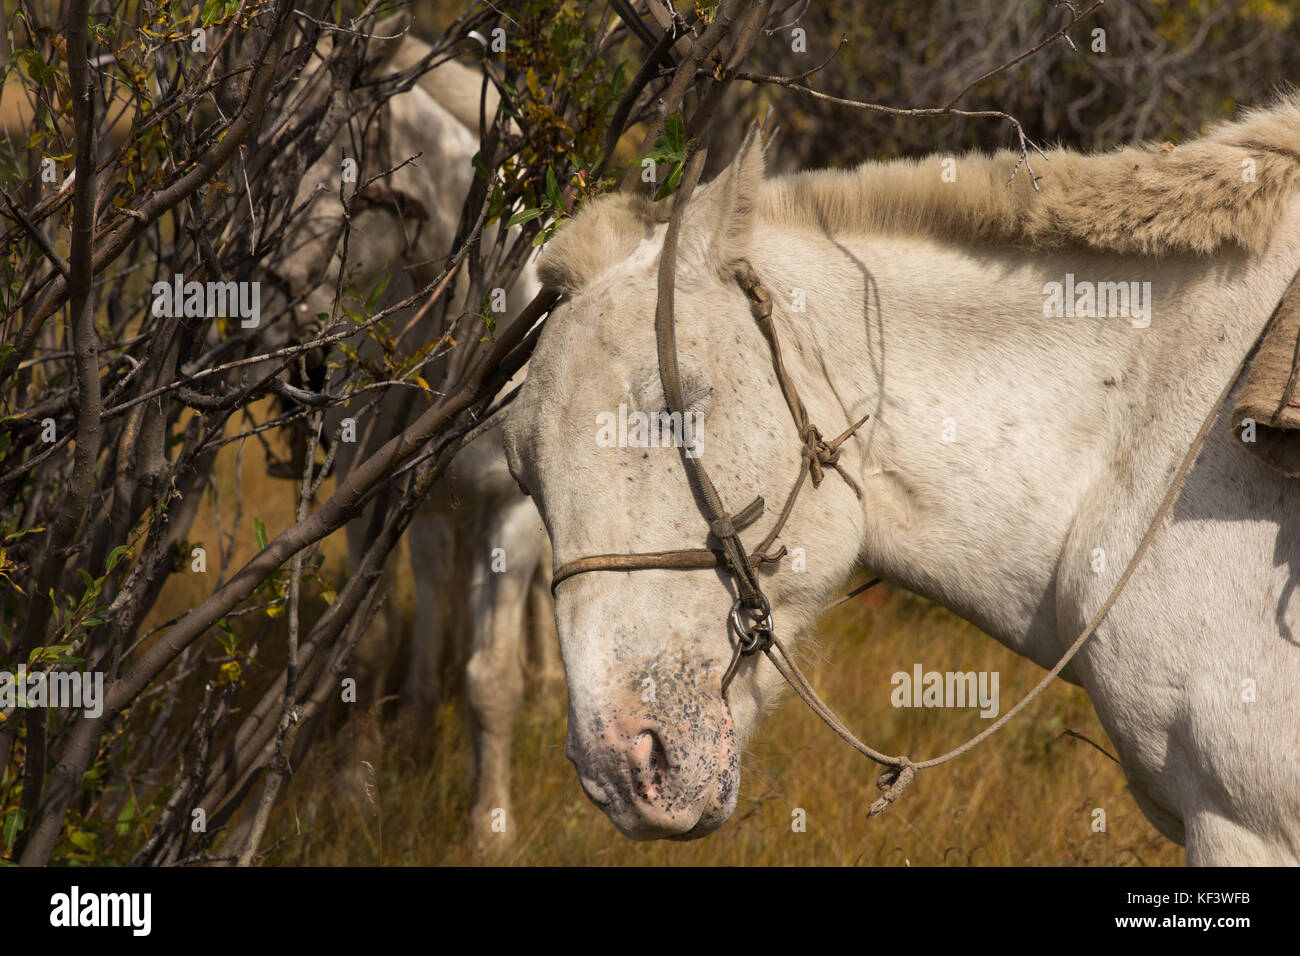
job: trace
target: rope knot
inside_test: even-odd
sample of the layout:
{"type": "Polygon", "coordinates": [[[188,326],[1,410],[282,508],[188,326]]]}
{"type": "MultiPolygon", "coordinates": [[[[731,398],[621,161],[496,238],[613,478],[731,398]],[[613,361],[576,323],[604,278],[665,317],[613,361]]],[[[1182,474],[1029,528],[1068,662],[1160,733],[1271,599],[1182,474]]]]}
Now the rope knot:
{"type": "Polygon", "coordinates": [[[801,430],[800,437],[804,444],[802,453],[809,463],[809,472],[814,488],[819,486],[824,477],[824,469],[837,467],[839,456],[839,446],[835,443],[827,443],[822,437],[820,432],[815,426],[808,424],[801,430]]]}
{"type": "Polygon", "coordinates": [[[871,817],[883,813],[902,793],[915,777],[916,767],[906,756],[897,758],[898,762],[878,776],[877,787],[884,792],[868,809],[867,816],[871,817]]]}
{"type": "Polygon", "coordinates": [[[800,436],[804,444],[802,453],[809,463],[809,471],[814,487],[818,487],[824,476],[824,468],[838,468],[839,455],[842,444],[865,423],[870,416],[865,415],[834,439],[828,442],[823,439],[819,430],[809,423],[800,428],[800,436]]]}

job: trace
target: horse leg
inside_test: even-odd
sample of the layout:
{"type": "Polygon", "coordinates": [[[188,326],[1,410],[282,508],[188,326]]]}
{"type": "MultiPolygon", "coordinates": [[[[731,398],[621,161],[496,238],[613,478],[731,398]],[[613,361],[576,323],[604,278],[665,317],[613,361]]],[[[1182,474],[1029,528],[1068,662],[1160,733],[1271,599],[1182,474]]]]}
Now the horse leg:
{"type": "Polygon", "coordinates": [[[565,681],[554,614],[554,599],[551,592],[552,572],[552,554],[549,540],[543,527],[539,532],[542,544],[530,585],[529,606],[530,623],[529,636],[531,644],[529,658],[534,668],[538,681],[545,693],[561,690],[565,681]]]}
{"type": "Polygon", "coordinates": [[[1187,863],[1193,866],[1294,866],[1300,858],[1300,848],[1266,840],[1258,827],[1251,829],[1232,819],[1219,808],[1208,805],[1189,815],[1186,830],[1187,863]]]}
{"type": "Polygon", "coordinates": [[[496,849],[511,843],[516,830],[510,802],[510,761],[513,724],[523,697],[523,669],[521,665],[525,611],[534,564],[515,560],[520,550],[511,546],[518,540],[517,528],[512,528],[507,515],[493,519],[481,541],[485,547],[502,551],[477,555],[470,592],[471,649],[466,670],[467,695],[478,775],[476,799],[470,816],[478,844],[486,849],[496,849]],[[504,565],[496,563],[504,555],[504,565]]]}
{"type": "Polygon", "coordinates": [[[409,725],[419,725],[429,718],[439,702],[442,657],[446,648],[447,622],[444,602],[450,595],[454,543],[451,522],[442,514],[429,510],[420,510],[412,521],[407,533],[415,596],[408,667],[401,693],[399,708],[402,721],[409,725]]]}

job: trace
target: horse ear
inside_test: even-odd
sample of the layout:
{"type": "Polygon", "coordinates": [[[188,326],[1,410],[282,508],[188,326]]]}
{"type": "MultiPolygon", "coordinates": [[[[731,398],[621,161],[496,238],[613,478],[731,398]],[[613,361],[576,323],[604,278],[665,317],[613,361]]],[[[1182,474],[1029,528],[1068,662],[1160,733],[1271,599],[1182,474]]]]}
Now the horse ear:
{"type": "Polygon", "coordinates": [[[765,178],[765,148],[759,127],[756,123],[752,125],[732,162],[712,181],[703,188],[691,204],[698,227],[692,234],[708,237],[708,243],[703,251],[710,262],[720,273],[730,275],[730,262],[748,255],[754,226],[757,197],[765,178]]]}
{"type": "Polygon", "coordinates": [[[401,10],[375,23],[366,44],[366,56],[370,70],[375,71],[387,64],[404,42],[411,25],[411,15],[407,10],[401,10]]]}

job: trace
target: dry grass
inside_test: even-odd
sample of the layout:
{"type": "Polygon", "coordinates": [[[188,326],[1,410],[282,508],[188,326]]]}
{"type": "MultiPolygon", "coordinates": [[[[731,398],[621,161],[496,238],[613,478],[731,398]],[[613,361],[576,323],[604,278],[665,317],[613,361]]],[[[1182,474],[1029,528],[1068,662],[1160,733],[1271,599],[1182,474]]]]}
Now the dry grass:
{"type": "MultiPolygon", "coordinates": [[[[564,700],[532,693],[515,733],[517,841],[486,857],[475,850],[465,822],[471,798],[470,754],[460,710],[450,705],[413,743],[391,738],[375,777],[374,800],[349,797],[334,785],[331,756],[322,752],[298,775],[269,833],[280,841],[268,863],[330,865],[368,864],[769,865],[1175,865],[1185,863],[1183,850],[1157,834],[1136,808],[1117,766],[1090,745],[1061,734],[1071,728],[1111,749],[1082,690],[1059,683],[1000,735],[954,764],[922,774],[884,817],[865,819],[877,771],[844,745],[797,700],[789,700],[767,723],[745,760],[740,806],[726,827],[702,841],[638,843],[622,838],[582,793],[563,751],[564,700]],[[1107,833],[1092,833],[1093,808],[1106,810],[1107,833]],[[806,810],[807,832],[791,832],[792,810],[806,810]]],[[[931,669],[1000,670],[1003,708],[1010,707],[1042,673],[951,614],[906,593],[898,592],[845,608],[825,621],[821,635],[828,650],[810,677],[851,725],[888,752],[906,751],[919,758],[942,752],[978,731],[985,722],[970,710],[895,709],[889,702],[889,675],[918,661],[931,669]]]]}

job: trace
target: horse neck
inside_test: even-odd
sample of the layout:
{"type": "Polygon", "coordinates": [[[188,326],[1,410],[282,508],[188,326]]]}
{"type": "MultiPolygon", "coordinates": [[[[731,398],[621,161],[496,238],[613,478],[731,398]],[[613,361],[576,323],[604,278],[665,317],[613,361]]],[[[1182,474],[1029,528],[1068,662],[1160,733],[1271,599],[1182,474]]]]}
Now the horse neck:
{"type": "Polygon", "coordinates": [[[807,314],[777,309],[781,335],[794,341],[789,361],[814,421],[830,434],[868,411],[873,418],[845,448],[843,459],[860,488],[863,513],[862,561],[868,568],[954,610],[1019,652],[1048,665],[1060,654],[1054,586],[1064,547],[1079,510],[1101,500],[1134,543],[1153,513],[1170,471],[1295,268],[1295,257],[1274,264],[1265,282],[1239,257],[1228,264],[1233,283],[1203,262],[1131,260],[1091,253],[1031,254],[1008,250],[967,250],[918,238],[829,237],[772,230],[752,258],[779,300],[806,289],[807,314]],[[1148,328],[1135,328],[1131,318],[1044,318],[1045,283],[1065,281],[1068,273],[1078,281],[1150,281],[1153,314],[1148,328]]]}

